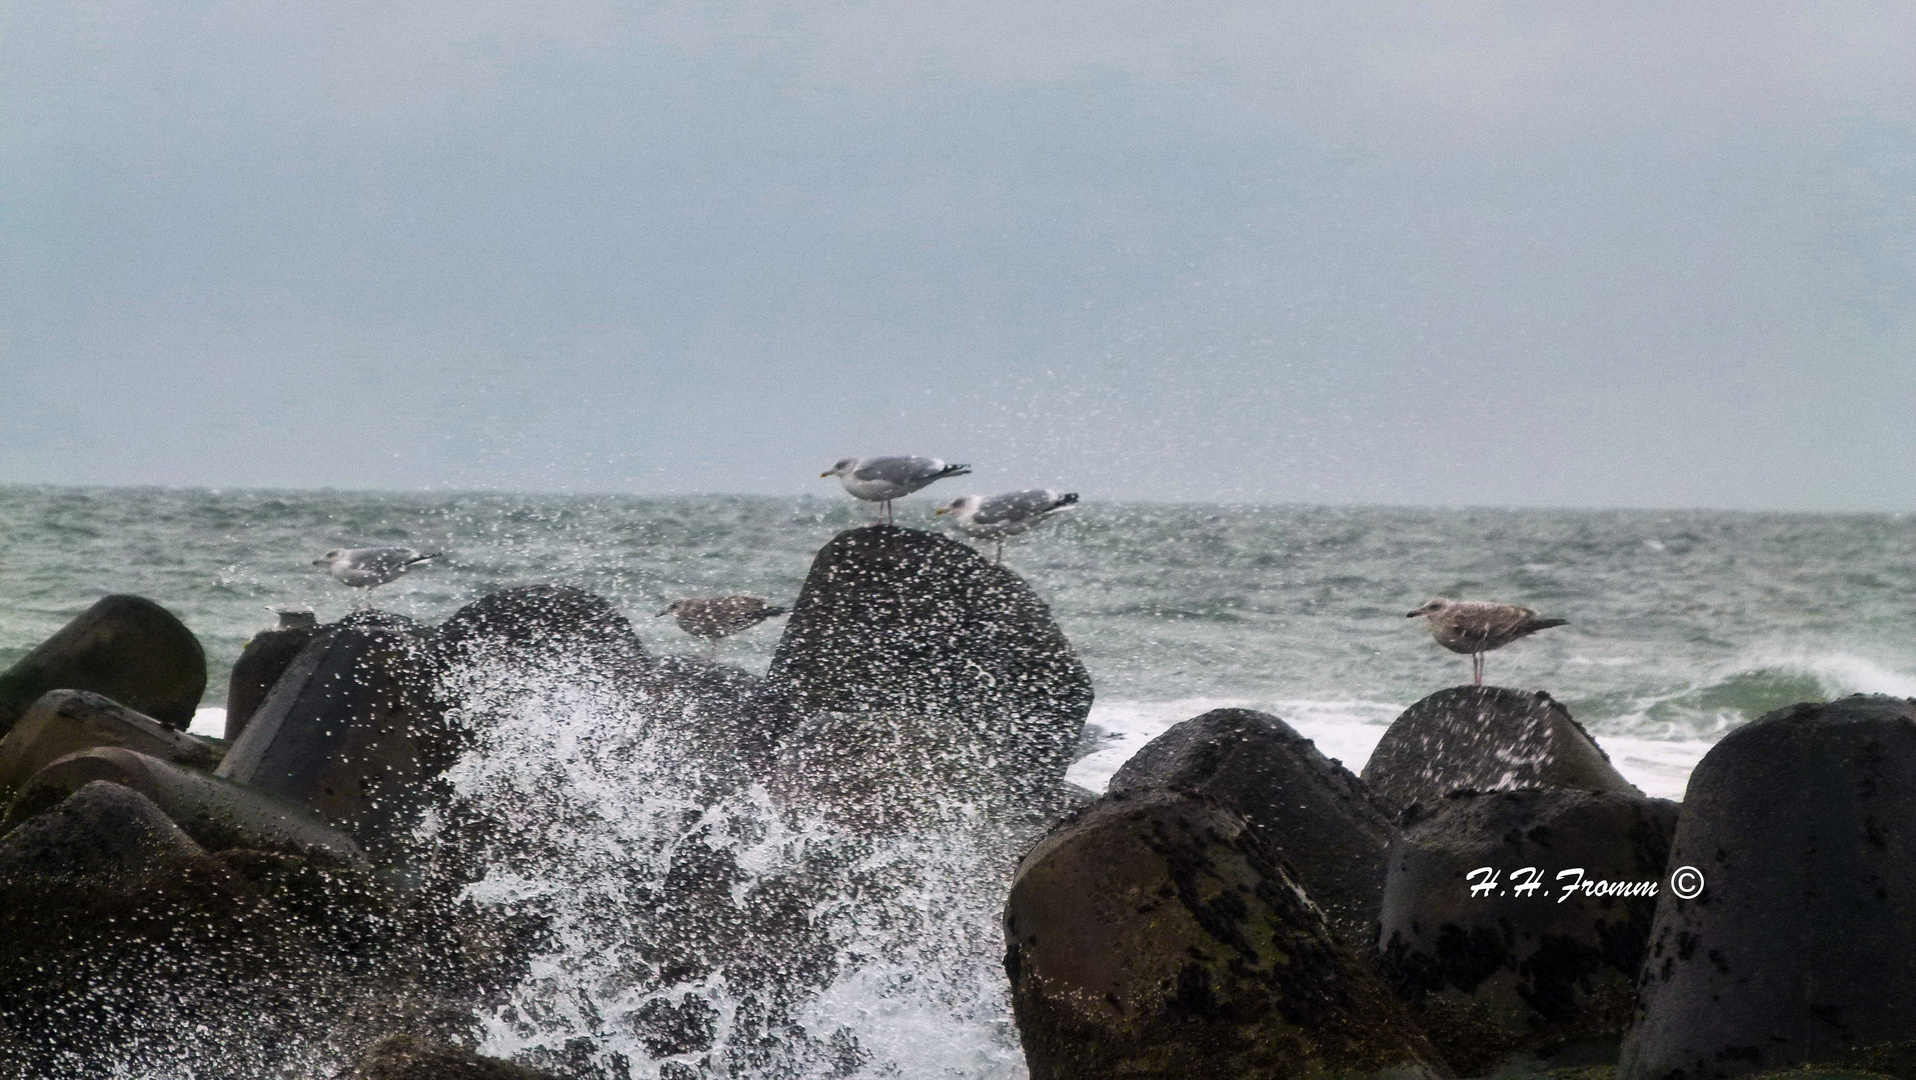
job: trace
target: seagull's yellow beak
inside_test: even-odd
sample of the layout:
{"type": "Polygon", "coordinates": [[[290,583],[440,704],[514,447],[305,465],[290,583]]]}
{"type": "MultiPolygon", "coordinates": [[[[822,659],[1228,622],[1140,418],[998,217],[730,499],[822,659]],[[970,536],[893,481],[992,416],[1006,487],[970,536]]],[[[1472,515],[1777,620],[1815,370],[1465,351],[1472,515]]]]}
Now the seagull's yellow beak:
{"type": "Polygon", "coordinates": [[[825,478],[830,476],[833,474],[829,471],[820,473],[820,478],[825,478]]]}
{"type": "Polygon", "coordinates": [[[943,515],[947,513],[950,507],[939,507],[934,510],[934,515],[943,515]]]}

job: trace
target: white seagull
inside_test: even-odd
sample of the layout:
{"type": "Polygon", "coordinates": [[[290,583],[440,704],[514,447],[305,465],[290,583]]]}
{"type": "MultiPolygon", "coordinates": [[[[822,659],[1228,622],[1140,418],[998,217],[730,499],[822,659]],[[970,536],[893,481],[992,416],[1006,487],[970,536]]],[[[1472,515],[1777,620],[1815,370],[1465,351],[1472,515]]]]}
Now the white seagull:
{"type": "Polygon", "coordinates": [[[836,463],[820,477],[838,476],[849,493],[861,500],[884,503],[888,524],[892,519],[891,501],[906,496],[942,478],[969,474],[969,466],[964,464],[946,464],[942,459],[914,457],[874,457],[870,458],[843,458],[836,463]]]}
{"type": "Polygon", "coordinates": [[[1458,601],[1438,598],[1406,614],[1411,618],[1425,615],[1435,641],[1452,652],[1471,654],[1474,684],[1482,685],[1484,654],[1540,630],[1567,624],[1567,620],[1539,617],[1533,610],[1513,604],[1484,601],[1458,601]]]}
{"type": "Polygon", "coordinates": [[[974,539],[988,539],[997,541],[997,560],[1001,563],[1004,538],[1026,532],[1048,518],[1075,505],[1080,497],[1075,493],[1063,493],[1050,489],[1031,489],[988,497],[972,494],[960,497],[934,511],[938,515],[951,515],[950,525],[958,531],[974,539]]]}
{"type": "Polygon", "coordinates": [[[406,548],[333,549],[313,561],[313,565],[325,567],[331,577],[347,586],[370,589],[397,579],[417,564],[440,557],[439,553],[425,554],[406,548]]]}

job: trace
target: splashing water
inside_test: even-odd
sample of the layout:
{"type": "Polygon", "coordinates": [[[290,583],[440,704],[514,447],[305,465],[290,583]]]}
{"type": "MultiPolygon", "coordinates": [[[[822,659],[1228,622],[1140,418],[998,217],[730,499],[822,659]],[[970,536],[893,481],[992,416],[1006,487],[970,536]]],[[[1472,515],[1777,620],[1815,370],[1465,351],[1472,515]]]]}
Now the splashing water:
{"type": "Polygon", "coordinates": [[[1022,839],[972,806],[947,806],[927,828],[877,838],[780,810],[762,785],[741,780],[687,725],[693,717],[664,695],[621,688],[585,672],[474,666],[453,676],[475,743],[449,773],[454,807],[423,826],[425,843],[466,844],[472,879],[465,895],[494,912],[538,921],[541,928],[518,985],[482,1021],[484,1052],[610,1078],[1021,1077],[1026,1074],[1006,995],[999,912],[1022,839]]]}

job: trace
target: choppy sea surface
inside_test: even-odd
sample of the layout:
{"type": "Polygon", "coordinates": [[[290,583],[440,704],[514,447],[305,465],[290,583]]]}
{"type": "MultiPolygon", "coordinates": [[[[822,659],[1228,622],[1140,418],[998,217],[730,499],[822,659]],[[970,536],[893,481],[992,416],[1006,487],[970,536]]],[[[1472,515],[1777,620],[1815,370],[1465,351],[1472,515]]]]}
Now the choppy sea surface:
{"type": "MultiPolygon", "coordinates": [[[[1690,768],[1724,732],[1781,705],[1857,692],[1916,693],[1916,519],[1889,515],[1121,504],[1088,496],[1075,512],[1007,545],[1005,560],[1044,596],[1094,678],[1097,748],[1075,766],[1070,779],[1097,790],[1134,750],[1175,722],[1224,704],[1261,708],[1281,716],[1356,771],[1396,713],[1430,692],[1468,680],[1468,659],[1441,650],[1406,612],[1432,596],[1510,600],[1570,622],[1490,655],[1487,682],[1551,692],[1601,741],[1623,773],[1651,794],[1680,799],[1690,768]]],[[[400,544],[445,556],[375,593],[377,606],[432,622],[493,589],[537,582],[569,583],[607,597],[628,614],[653,652],[703,651],[655,614],[677,597],[739,592],[792,601],[816,550],[838,531],[872,521],[871,508],[844,498],[669,497],[50,488],[0,486],[0,667],[12,662],[104,593],[131,592],[162,602],[201,637],[212,669],[202,724],[217,732],[228,667],[274,606],[306,603],[330,620],[365,600],[310,565],[328,548],[400,544]]],[[[809,1006],[821,1029],[862,1048],[850,1067],[787,1062],[780,1075],[1019,1077],[1024,1072],[1004,1003],[995,922],[1003,870],[957,875],[980,883],[916,943],[888,942],[893,962],[853,964],[809,1006]]],[[[597,1045],[617,1046],[617,1024],[593,1018],[642,1007],[651,988],[630,985],[599,1001],[589,958],[617,946],[583,933],[562,941],[510,1016],[487,1019],[489,1049],[520,1054],[610,1023],[597,1045]]],[[[514,749],[458,768],[475,792],[528,764],[533,748],[594,739],[607,719],[558,703],[501,727],[489,745],[514,749]]],[[[574,778],[599,804],[579,817],[577,844],[598,851],[648,820],[612,775],[574,778]]],[[[762,1075],[725,1060],[723,1029],[713,1049],[662,1064],[635,1050],[620,1059],[629,1076],[762,1075]]],[[[930,911],[964,859],[897,850],[891,857],[929,885],[909,904],[930,911]]],[[[762,672],[780,631],[778,620],[725,642],[720,659],[762,672]]],[[[553,851],[548,876],[581,896],[593,889],[564,850],[553,851]]],[[[498,898],[541,887],[520,868],[478,890],[498,898]]],[[[934,528],[930,497],[899,503],[899,525],[934,528]]],[[[723,1018],[724,986],[699,987],[723,1018]]],[[[875,952],[853,941],[847,957],[875,952]]]]}

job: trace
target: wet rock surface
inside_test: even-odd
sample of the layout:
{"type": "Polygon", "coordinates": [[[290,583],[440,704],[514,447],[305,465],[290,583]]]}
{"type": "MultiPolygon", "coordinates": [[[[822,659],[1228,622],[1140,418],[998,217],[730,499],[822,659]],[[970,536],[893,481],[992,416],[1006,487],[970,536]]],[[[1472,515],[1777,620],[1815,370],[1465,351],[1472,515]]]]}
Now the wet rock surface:
{"type": "Polygon", "coordinates": [[[1015,1012],[1033,1080],[1088,1080],[1093,1077],[1206,1078],[1371,1074],[1390,1069],[1400,1076],[1440,1075],[1434,1054],[1369,967],[1336,940],[1321,915],[1234,810],[1207,796],[1163,790],[1108,796],[1043,839],[1023,860],[1005,908],[1006,964],[1015,1012]]]}
{"type": "Polygon", "coordinates": [[[0,833],[34,817],[95,781],[107,781],[139,792],[189,835],[210,850],[241,849],[285,853],[331,865],[368,869],[372,866],[361,848],[350,836],[326,823],[316,812],[219,777],[179,767],[167,761],[120,747],[101,747],[63,757],[41,771],[19,790],[0,822],[0,833]]]}
{"type": "Polygon", "coordinates": [[[1430,807],[1452,791],[1553,787],[1643,795],[1617,772],[1603,752],[1563,706],[1544,692],[1525,692],[1501,687],[1465,685],[1443,690],[1412,705],[1388,729],[1364,767],[1361,776],[1379,802],[1393,813],[1416,802],[1430,807]]]}
{"type": "Polygon", "coordinates": [[[1221,708],[1180,723],[1139,750],[1110,780],[1110,793],[1156,789],[1198,791],[1219,798],[1241,814],[1263,844],[1287,862],[1301,885],[1341,932],[1367,942],[1373,938],[1385,877],[1385,852],[1398,832],[1356,776],[1319,752],[1311,742],[1275,716],[1249,710],[1221,708]]]}
{"type": "Polygon", "coordinates": [[[629,620],[605,599],[571,586],[531,585],[494,592],[459,609],[438,627],[439,644],[453,659],[482,663],[552,663],[598,678],[637,678],[649,668],[648,656],[629,620]]]}
{"type": "Polygon", "coordinates": [[[948,735],[931,743],[952,745],[963,755],[990,763],[997,786],[1018,795],[1043,798],[1061,783],[1092,700],[1090,679],[1041,600],[1025,581],[962,544],[928,533],[885,525],[841,532],[818,553],[775,653],[766,682],[802,714],[914,714],[948,735]]]}
{"type": "Polygon", "coordinates": [[[393,1036],[377,1042],[345,1080],[560,1080],[559,1076],[480,1055],[452,1045],[409,1036],[393,1036]]]}
{"type": "Polygon", "coordinates": [[[0,675],[0,734],[11,728],[30,705],[51,689],[77,689],[101,694],[176,731],[189,727],[207,680],[205,655],[197,639],[176,617],[155,602],[134,596],[110,595],[97,602],[0,675]]]}
{"type": "Polygon", "coordinates": [[[1612,895],[1616,889],[1565,892],[1584,882],[1637,883],[1630,893],[1661,891],[1677,812],[1675,803],[1610,792],[1532,789],[1450,795],[1423,818],[1413,820],[1390,850],[1379,941],[1383,970],[1439,1048],[1463,1075],[1482,1075],[1510,1055],[1546,1056],[1577,1043],[1616,1042],[1628,1019],[1657,901],[1655,895],[1612,895]]]}
{"type": "Polygon", "coordinates": [[[168,761],[186,768],[209,771],[218,765],[221,752],[193,737],[162,726],[158,722],[102,696],[84,691],[57,690],[48,692],[35,702],[0,742],[0,804],[12,799],[16,792],[42,768],[69,754],[99,747],[122,747],[168,761]]]}
{"type": "Polygon", "coordinates": [[[444,704],[438,696],[438,663],[421,636],[402,621],[361,612],[356,622],[343,621],[315,636],[283,674],[238,741],[230,747],[217,772],[220,777],[309,808],[349,834],[379,862],[403,862],[404,836],[436,795],[433,781],[455,758],[460,740],[444,721],[444,704]]]}
{"type": "Polygon", "coordinates": [[[229,676],[224,737],[229,742],[237,739],[280,677],[309,642],[321,631],[316,625],[281,629],[269,629],[256,634],[243,649],[229,676]]]}
{"type": "Polygon", "coordinates": [[[1662,897],[1641,988],[1640,1007],[1625,1041],[1619,1075],[1627,1080],[1704,1080],[1802,1065],[1862,1069],[1906,1077],[1916,1076],[1916,861],[1916,704],[1897,698],[1855,696],[1824,704],[1802,704],[1773,712],[1727,735],[1697,766],[1690,781],[1670,863],[1700,870],[1704,890],[1694,898],[1662,897]]]}

